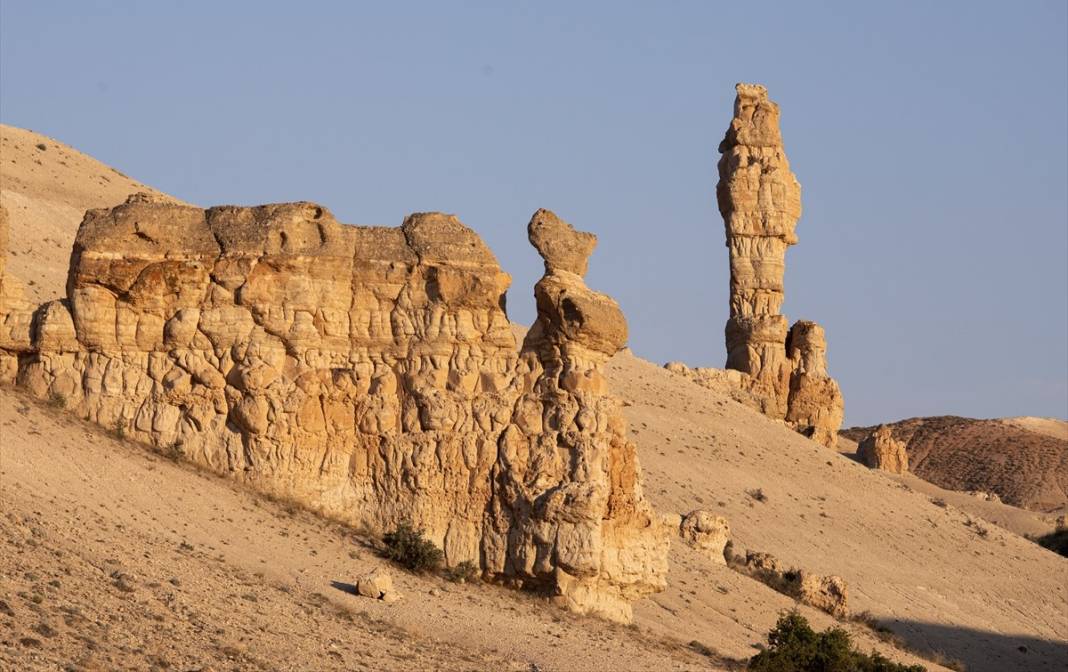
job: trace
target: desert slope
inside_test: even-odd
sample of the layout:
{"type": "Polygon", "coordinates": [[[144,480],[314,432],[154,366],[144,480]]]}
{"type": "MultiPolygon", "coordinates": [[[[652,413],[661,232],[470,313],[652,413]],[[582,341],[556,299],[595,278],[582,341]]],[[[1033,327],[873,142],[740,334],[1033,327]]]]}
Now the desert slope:
{"type": "Polygon", "coordinates": [[[146,192],[177,201],[56,140],[31,131],[0,124],[0,204],[8,210],[11,245],[7,270],[26,284],[27,298],[36,303],[63,297],[70,252],[78,226],[86,209],[113,206],[122,202],[132,193],[146,192]]]}
{"type": "MultiPolygon", "coordinates": [[[[789,565],[843,577],[849,586],[851,609],[870,612],[919,649],[937,650],[965,662],[970,670],[1055,670],[1068,663],[1068,561],[1025,539],[951,506],[940,506],[907,485],[816,444],[751,409],[624,352],[611,361],[607,373],[615,393],[628,401],[627,414],[646,475],[645,491],[659,510],[684,512],[705,507],[728,517],[738,546],[773,553],[789,565]],[[768,501],[758,503],[745,491],[761,489],[768,501]]],[[[684,637],[717,642],[728,655],[743,654],[723,640],[722,633],[744,627],[745,619],[736,619],[739,598],[724,597],[700,566],[689,565],[676,544],[668,591],[638,610],[649,619],[664,604],[680,614],[657,619],[684,637]]],[[[766,629],[767,621],[753,614],[751,637],[766,629]]]]}
{"type": "MultiPolygon", "coordinates": [[[[635,605],[636,626],[628,629],[566,614],[522,593],[481,585],[461,587],[392,570],[405,599],[391,607],[346,593],[344,585],[381,562],[359,536],[320,519],[264,501],[233,484],[157,457],[10,390],[0,390],[0,483],[4,552],[0,554],[0,595],[11,615],[0,609],[0,659],[20,669],[49,669],[83,661],[88,669],[145,668],[162,661],[180,669],[465,669],[570,670],[727,669],[750,657],[789,599],[674,542],[667,590],[635,605]],[[687,644],[695,640],[719,653],[714,659],[699,655],[687,644]]],[[[1068,663],[1068,601],[1064,584],[1068,561],[951,505],[943,508],[899,480],[874,472],[717,393],[623,352],[606,367],[613,392],[622,398],[645,475],[645,494],[665,514],[705,507],[730,519],[738,547],[771,552],[788,564],[846,579],[853,611],[869,610],[917,649],[943,652],[977,670],[1060,670],[1068,663]],[[768,498],[759,503],[745,491],[758,489],[768,498]]],[[[35,200],[75,209],[122,201],[91,202],[94,179],[87,162],[80,172],[86,191],[66,193],[47,177],[9,192],[4,171],[4,195],[36,192],[35,200]]],[[[12,248],[21,250],[74,234],[79,216],[46,220],[56,231],[12,221],[12,248]]],[[[23,261],[24,280],[61,290],[69,247],[59,254],[62,270],[23,261]]],[[[941,668],[889,647],[858,626],[847,624],[862,649],[876,648],[895,659],[941,668]]],[[[836,622],[807,606],[803,611],[818,628],[836,622]]]]}

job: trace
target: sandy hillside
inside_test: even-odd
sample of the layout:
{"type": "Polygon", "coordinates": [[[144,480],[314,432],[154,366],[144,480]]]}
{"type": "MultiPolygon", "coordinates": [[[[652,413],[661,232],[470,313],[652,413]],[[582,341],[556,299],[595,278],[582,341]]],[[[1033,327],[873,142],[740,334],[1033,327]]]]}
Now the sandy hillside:
{"type": "MultiPolygon", "coordinates": [[[[888,424],[893,436],[906,444],[910,472],[943,488],[960,491],[979,491],[996,494],[1006,503],[1040,512],[1058,512],[1068,509],[1068,426],[1057,420],[1038,418],[976,419],[951,416],[908,419],[888,424]]],[[[860,442],[875,427],[856,427],[841,431],[842,436],[860,442]]]]}
{"type": "MultiPolygon", "coordinates": [[[[633,628],[562,613],[539,599],[493,586],[453,584],[391,570],[404,599],[392,607],[347,593],[353,579],[382,563],[361,537],[327,521],[268,502],[227,481],[161,458],[11,390],[0,390],[0,669],[168,669],[585,670],[728,670],[749,657],[791,599],[675,543],[667,591],[637,604],[633,628]],[[697,654],[691,641],[712,649],[714,657],[697,654]]],[[[1068,666],[1068,561],[1012,533],[1047,521],[1011,507],[975,508],[973,498],[954,503],[828,450],[739,404],[624,351],[606,369],[615,393],[622,397],[645,474],[645,492],[663,513],[707,508],[730,519],[738,549],[769,551],[789,565],[845,578],[853,612],[868,610],[915,649],[963,660],[970,670],[1060,670],[1068,666]],[[984,510],[1004,516],[1004,529],[981,518],[984,510]],[[767,501],[756,501],[748,492],[760,489],[767,501]]],[[[12,225],[12,246],[17,250],[41,247],[45,234],[72,237],[81,213],[62,232],[12,225]]],[[[863,649],[876,648],[892,658],[943,669],[877,640],[867,628],[845,623],[863,649]]],[[[62,253],[62,273],[28,264],[21,268],[41,287],[64,280],[68,249],[62,253]]],[[[803,611],[817,628],[836,624],[830,617],[804,606],[803,611]]],[[[37,199],[60,203],[43,179],[37,199]]]]}
{"type": "Polygon", "coordinates": [[[69,255],[78,226],[86,209],[112,206],[123,202],[128,195],[140,191],[163,195],[156,190],[132,179],[112,168],[54,139],[27,130],[0,124],[0,203],[9,213],[11,248],[8,260],[8,271],[24,282],[28,299],[36,303],[63,297],[68,267],[69,255]]]}

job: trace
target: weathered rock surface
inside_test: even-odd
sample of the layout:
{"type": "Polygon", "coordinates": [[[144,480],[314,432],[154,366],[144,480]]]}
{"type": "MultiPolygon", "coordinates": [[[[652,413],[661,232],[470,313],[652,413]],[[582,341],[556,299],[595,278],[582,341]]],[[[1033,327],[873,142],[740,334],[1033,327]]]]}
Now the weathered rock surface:
{"type": "Polygon", "coordinates": [[[746,552],[744,564],[738,563],[733,566],[737,569],[800,601],[822,610],[836,617],[845,617],[848,613],[848,591],[845,581],[840,577],[832,575],[827,576],[815,574],[802,569],[787,569],[773,554],[757,551],[746,552]]]}
{"type": "Polygon", "coordinates": [[[389,601],[395,601],[399,596],[394,589],[391,575],[383,570],[380,569],[361,577],[357,580],[356,589],[359,595],[376,599],[381,599],[386,600],[388,596],[394,596],[389,601]]]}
{"type": "Polygon", "coordinates": [[[525,339],[517,368],[520,394],[511,421],[501,438],[499,457],[493,479],[496,486],[491,518],[503,526],[494,537],[501,545],[487,545],[485,553],[488,569],[540,585],[552,585],[561,601],[578,610],[592,610],[624,621],[630,618],[630,602],[666,586],[666,556],[670,532],[644,499],[635,445],[627,440],[626,424],[618,401],[610,396],[600,367],[625,345],[628,327],[618,305],[609,297],[586,288],[582,275],[597,238],[577,231],[547,210],[537,211],[528,226],[528,236],[545,260],[546,273],[534,288],[539,317],[525,339]],[[567,244],[545,244],[551,239],[567,244]]]}
{"type": "Polygon", "coordinates": [[[895,439],[890,428],[886,425],[881,425],[859,443],[857,456],[864,464],[872,468],[884,470],[897,474],[902,474],[908,471],[908,457],[905,444],[895,439]]]}
{"type": "Polygon", "coordinates": [[[802,570],[798,581],[800,600],[833,616],[841,618],[848,614],[848,593],[846,585],[843,579],[837,576],[825,576],[812,574],[802,570]]]}
{"type": "Polygon", "coordinates": [[[747,383],[760,410],[770,417],[785,420],[801,432],[833,448],[842,419],[842,398],[837,385],[826,373],[824,331],[813,322],[799,322],[788,330],[786,318],[780,312],[784,297],[785,254],[788,246],[797,243],[796,224],[801,214],[800,186],[785,155],[779,124],[779,107],[768,99],[766,89],[760,85],[738,84],[733,119],[721,144],[717,201],[724,220],[730,259],[730,317],[726,325],[727,367],[749,375],[747,383]]]}
{"type": "Polygon", "coordinates": [[[724,550],[730,538],[730,527],[728,521],[723,517],[702,509],[693,511],[684,516],[679,527],[679,534],[690,545],[703,552],[712,560],[720,564],[726,564],[724,550]]]}
{"type": "Polygon", "coordinates": [[[23,285],[14,275],[8,272],[7,261],[9,246],[9,224],[7,210],[0,205],[0,383],[12,383],[17,375],[18,363],[17,354],[23,352],[28,352],[32,346],[31,329],[33,314],[33,306],[26,300],[23,285]]]}
{"type": "Polygon", "coordinates": [[[478,236],[450,214],[411,214],[398,229],[340,225],[326,209],[311,203],[199,209],[141,194],[115,208],[87,211],[73,249],[65,299],[38,308],[29,342],[4,341],[5,362],[17,361],[17,381],[41,398],[59,396],[74,413],[133,438],[178,452],[191,461],[301,502],[326,515],[381,532],[409,519],[443,550],[449,566],[469,560],[494,575],[554,592],[574,608],[626,619],[630,601],[664,586],[667,537],[642,495],[640,469],[615,399],[608,397],[599,366],[626,343],[626,323],[613,300],[586,288],[581,276],[596,238],[576,232],[546,210],[537,212],[529,236],[545,258],[547,273],[535,289],[539,318],[519,353],[503,305],[510,279],[478,236]]]}
{"type": "Polygon", "coordinates": [[[835,447],[837,443],[837,434],[844,417],[844,401],[837,382],[828,375],[826,363],[826,342],[823,328],[812,321],[798,321],[791,328],[788,334],[786,348],[792,367],[786,417],[787,423],[797,431],[828,447],[835,447]]]}

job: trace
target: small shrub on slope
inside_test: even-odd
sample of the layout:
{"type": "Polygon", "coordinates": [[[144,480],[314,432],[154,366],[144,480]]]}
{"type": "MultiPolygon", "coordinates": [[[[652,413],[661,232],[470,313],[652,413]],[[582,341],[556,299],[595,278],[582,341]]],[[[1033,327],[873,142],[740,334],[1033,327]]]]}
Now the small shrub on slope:
{"type": "Polygon", "coordinates": [[[421,573],[438,569],[443,562],[443,553],[430,541],[425,538],[422,530],[416,530],[407,522],[401,522],[395,531],[386,534],[383,538],[385,546],[385,557],[396,562],[411,571],[421,573]]]}
{"type": "Polygon", "coordinates": [[[926,672],[926,668],[918,665],[910,666],[895,663],[877,653],[864,654],[853,649],[850,636],[845,630],[835,627],[818,634],[796,609],[781,615],[775,627],[768,635],[769,647],[752,658],[748,665],[748,669],[755,672],[926,672]]]}

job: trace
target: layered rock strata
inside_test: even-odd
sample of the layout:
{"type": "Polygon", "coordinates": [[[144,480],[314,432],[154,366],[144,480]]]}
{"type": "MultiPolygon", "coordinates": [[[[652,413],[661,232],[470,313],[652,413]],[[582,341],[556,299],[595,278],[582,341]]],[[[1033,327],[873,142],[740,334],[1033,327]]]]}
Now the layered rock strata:
{"type": "MultiPolygon", "coordinates": [[[[581,279],[594,237],[575,233],[588,250],[568,240],[537,287],[539,321],[519,353],[503,306],[510,279],[478,236],[452,215],[422,213],[409,216],[399,228],[341,226],[323,207],[309,203],[207,209],[164,203],[139,194],[116,208],[88,211],[74,243],[65,300],[44,304],[33,313],[32,343],[3,341],[4,361],[17,360],[17,381],[39,397],[56,399],[79,415],[133,439],[166,448],[196,462],[370,531],[383,532],[409,519],[444,551],[448,565],[471,560],[493,575],[553,591],[574,607],[626,618],[631,600],[663,586],[666,551],[640,487],[640,470],[613,400],[607,396],[597,367],[626,340],[625,323],[613,301],[586,289],[581,279]]],[[[531,239],[545,255],[565,229],[532,225],[531,239]]],[[[3,316],[5,326],[28,318],[22,308],[3,316]]]]}
{"type": "Polygon", "coordinates": [[[777,105],[768,99],[766,89],[761,85],[738,84],[733,119],[718,150],[723,154],[718,165],[717,201],[724,220],[730,259],[730,316],[726,326],[727,367],[748,374],[747,384],[765,415],[785,420],[800,431],[833,448],[842,417],[842,399],[836,383],[826,374],[824,331],[812,322],[799,322],[789,329],[786,317],[780,313],[784,297],[785,256],[787,248],[797,242],[796,224],[801,214],[800,184],[790,169],[783,146],[777,105]]]}
{"type": "Polygon", "coordinates": [[[627,325],[621,310],[611,297],[588,289],[583,279],[597,237],[576,230],[547,210],[538,210],[528,225],[528,237],[544,260],[545,274],[534,287],[538,318],[524,340],[518,368],[520,393],[511,422],[500,440],[500,457],[495,472],[494,518],[510,530],[497,536],[508,544],[487,554],[490,569],[553,587],[571,608],[592,609],[622,620],[630,620],[630,601],[663,588],[670,532],[643,497],[635,444],[627,440],[627,427],[619,401],[610,396],[601,366],[626,345],[627,325]]]}

